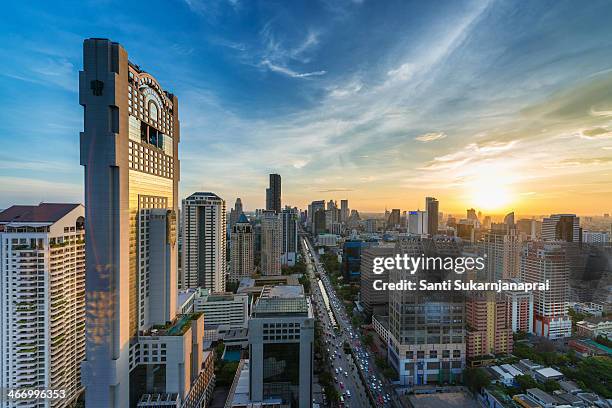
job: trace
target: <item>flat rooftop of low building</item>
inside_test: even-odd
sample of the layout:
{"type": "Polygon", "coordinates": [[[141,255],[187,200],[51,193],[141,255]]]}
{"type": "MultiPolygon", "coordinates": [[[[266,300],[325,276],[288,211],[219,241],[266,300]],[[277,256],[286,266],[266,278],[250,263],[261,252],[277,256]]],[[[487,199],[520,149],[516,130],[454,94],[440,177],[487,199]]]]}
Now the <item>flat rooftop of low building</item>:
{"type": "Polygon", "coordinates": [[[255,305],[254,310],[254,314],[256,317],[269,314],[297,314],[306,315],[310,314],[311,310],[308,300],[304,295],[303,286],[283,285],[264,288],[261,296],[255,305]]]}
{"type": "Polygon", "coordinates": [[[560,372],[550,367],[539,369],[535,372],[542,376],[547,378],[554,377],[562,376],[563,374],[560,372]]]}
{"type": "Polygon", "coordinates": [[[303,286],[299,285],[278,285],[270,288],[264,296],[263,294],[263,298],[281,298],[285,299],[296,298],[300,298],[304,297],[304,291],[303,286]]]}
{"type": "Polygon", "coordinates": [[[554,404],[558,404],[558,400],[554,397],[546,392],[538,388],[530,388],[532,389],[527,389],[527,393],[533,395],[546,403],[554,404]]]}

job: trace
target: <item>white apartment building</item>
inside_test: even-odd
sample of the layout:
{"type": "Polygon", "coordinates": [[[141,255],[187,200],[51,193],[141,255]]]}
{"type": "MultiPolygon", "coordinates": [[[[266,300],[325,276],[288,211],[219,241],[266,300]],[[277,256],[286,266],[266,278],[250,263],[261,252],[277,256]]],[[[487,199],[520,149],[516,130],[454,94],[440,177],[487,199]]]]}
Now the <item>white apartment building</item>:
{"type": "Polygon", "coordinates": [[[79,204],[60,204],[42,203],[36,206],[12,206],[0,214],[0,385],[3,394],[9,390],[40,389],[65,390],[65,398],[53,400],[49,399],[10,399],[4,394],[0,395],[4,408],[24,407],[66,407],[76,400],[82,391],[81,378],[81,363],[85,355],[85,252],[84,207],[79,204]]]}
{"type": "Polygon", "coordinates": [[[412,234],[419,235],[426,235],[428,232],[428,213],[425,211],[416,210],[418,211],[408,211],[408,232],[412,234]]]}
{"type": "Polygon", "coordinates": [[[226,210],[225,201],[215,194],[210,192],[197,192],[183,200],[183,219],[184,231],[182,251],[182,270],[181,289],[199,287],[207,288],[217,292],[225,292],[226,264],[226,210]]]}
{"type": "Polygon", "coordinates": [[[539,336],[546,337],[551,339],[571,337],[571,320],[567,312],[567,292],[569,284],[569,267],[563,246],[557,243],[529,242],[526,246],[521,257],[521,279],[527,283],[549,282],[550,290],[540,291],[534,291],[534,332],[539,336]]]}
{"type": "Polygon", "coordinates": [[[606,232],[596,231],[583,231],[583,242],[588,243],[605,243],[610,242],[610,233],[606,232]]]}
{"type": "Polygon", "coordinates": [[[196,313],[201,312],[204,314],[204,321],[207,328],[211,325],[225,325],[232,329],[237,328],[247,328],[249,316],[249,294],[216,293],[212,293],[207,289],[199,289],[196,293],[194,300],[194,310],[196,313]]]}

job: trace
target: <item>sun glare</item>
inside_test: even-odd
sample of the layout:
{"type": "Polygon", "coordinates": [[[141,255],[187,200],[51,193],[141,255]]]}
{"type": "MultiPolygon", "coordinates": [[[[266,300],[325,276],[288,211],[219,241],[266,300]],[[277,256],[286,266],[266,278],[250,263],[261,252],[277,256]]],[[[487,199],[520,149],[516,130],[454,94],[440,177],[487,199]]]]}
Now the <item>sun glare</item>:
{"type": "Polygon", "coordinates": [[[482,185],[474,189],[470,195],[469,200],[473,205],[476,208],[489,211],[496,210],[503,210],[507,208],[511,201],[511,195],[509,192],[507,187],[503,186],[489,184],[491,185],[482,185]]]}

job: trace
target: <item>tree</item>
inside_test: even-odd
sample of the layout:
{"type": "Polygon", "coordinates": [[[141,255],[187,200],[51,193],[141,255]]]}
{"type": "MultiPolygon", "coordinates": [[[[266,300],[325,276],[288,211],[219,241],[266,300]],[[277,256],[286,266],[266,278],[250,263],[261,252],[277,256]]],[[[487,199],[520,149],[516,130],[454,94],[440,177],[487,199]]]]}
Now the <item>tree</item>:
{"type": "Polygon", "coordinates": [[[522,392],[524,392],[528,389],[534,388],[538,388],[538,383],[529,375],[517,375],[514,379],[521,389],[522,392]]]}
{"type": "Polygon", "coordinates": [[[363,339],[363,341],[366,346],[370,346],[372,345],[374,341],[373,336],[371,333],[368,333],[363,339]]]}
{"type": "Polygon", "coordinates": [[[465,385],[471,390],[475,393],[479,393],[482,388],[486,388],[490,383],[490,378],[482,369],[476,368],[468,368],[464,370],[463,377],[465,385]]]}
{"type": "Polygon", "coordinates": [[[560,386],[557,381],[552,380],[548,380],[543,384],[544,390],[545,391],[549,393],[553,393],[552,392],[560,389],[560,386]]]}

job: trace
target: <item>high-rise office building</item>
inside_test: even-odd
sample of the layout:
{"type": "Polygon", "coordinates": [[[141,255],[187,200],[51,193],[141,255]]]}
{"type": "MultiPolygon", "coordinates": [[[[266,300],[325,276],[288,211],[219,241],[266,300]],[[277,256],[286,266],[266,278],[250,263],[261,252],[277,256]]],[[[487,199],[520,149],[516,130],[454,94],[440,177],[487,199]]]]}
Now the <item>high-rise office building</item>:
{"type": "Polygon", "coordinates": [[[269,186],[266,192],[266,210],[271,210],[277,213],[281,213],[281,176],[278,174],[269,174],[269,186]]]}
{"type": "Polygon", "coordinates": [[[282,228],[282,246],[281,261],[282,265],[294,266],[297,260],[298,252],[298,237],[297,230],[298,216],[297,209],[287,207],[281,212],[282,228]]]}
{"type": "Polygon", "coordinates": [[[312,407],[312,396],[314,332],[315,323],[312,306],[302,287],[286,285],[286,286],[265,287],[261,295],[254,306],[249,324],[249,351],[250,361],[249,402],[253,404],[247,406],[260,406],[256,403],[276,403],[280,407],[308,408],[312,407]]]}
{"type": "Polygon", "coordinates": [[[367,315],[383,315],[385,316],[389,314],[389,290],[379,290],[375,289],[375,281],[381,281],[380,283],[389,283],[389,272],[386,268],[380,275],[373,272],[374,266],[374,259],[381,257],[393,257],[396,253],[395,245],[390,243],[385,243],[380,245],[366,247],[362,249],[360,259],[360,297],[364,310],[367,315]]]}
{"type": "Polygon", "coordinates": [[[546,241],[561,241],[577,243],[581,242],[580,218],[573,214],[553,214],[549,217],[543,219],[542,226],[542,239],[546,241]]]}
{"type": "Polygon", "coordinates": [[[525,245],[521,259],[521,279],[528,283],[549,283],[549,290],[533,290],[535,315],[534,322],[534,332],[539,336],[555,339],[571,336],[571,321],[567,312],[567,308],[569,281],[569,264],[563,246],[555,243],[535,242],[530,242],[525,245]]]}
{"type": "Polygon", "coordinates": [[[401,223],[401,213],[400,209],[392,209],[387,220],[387,228],[390,229],[396,229],[400,227],[401,223]]]}
{"type": "Polygon", "coordinates": [[[226,258],[226,216],[225,201],[215,194],[210,192],[197,192],[183,200],[183,208],[182,212],[184,229],[183,241],[181,289],[200,287],[206,288],[216,292],[225,292],[226,258]]]}
{"type": "Polygon", "coordinates": [[[468,294],[466,301],[465,314],[467,331],[466,338],[466,354],[467,358],[471,358],[488,355],[507,354],[511,354],[513,349],[513,333],[508,324],[509,322],[507,316],[508,310],[505,298],[500,294],[493,292],[477,292],[468,294]]]}
{"type": "Polygon", "coordinates": [[[282,237],[283,239],[282,222],[280,215],[272,211],[264,211],[261,220],[261,257],[260,266],[262,275],[266,276],[275,275],[281,275],[282,237]]]}
{"type": "Polygon", "coordinates": [[[542,226],[542,222],[534,219],[519,219],[516,223],[516,227],[519,233],[521,233],[531,240],[535,240],[541,238],[542,226]]]}
{"type": "Polygon", "coordinates": [[[327,231],[326,224],[326,212],[324,209],[318,208],[314,214],[313,217],[313,231],[315,235],[323,234],[327,231]]]}
{"type": "Polygon", "coordinates": [[[466,213],[466,217],[468,220],[477,221],[478,221],[479,218],[478,217],[475,209],[471,208],[472,209],[467,209],[466,213]]]}
{"type": "Polygon", "coordinates": [[[79,101],[84,108],[84,130],[81,134],[80,159],[85,175],[86,265],[86,358],[82,366],[87,406],[121,408],[136,405],[141,397],[154,400],[164,394],[171,394],[176,402],[190,407],[201,403],[211,386],[203,372],[202,338],[203,334],[203,317],[199,315],[177,316],[177,270],[176,215],[178,211],[178,192],[179,170],[178,149],[179,139],[178,98],[163,89],[154,77],[129,61],[126,50],[116,42],[95,38],[84,41],[84,65],[79,77],[80,87],[79,101]]]}
{"type": "Polygon", "coordinates": [[[255,241],[253,227],[243,212],[232,228],[230,246],[230,267],[229,282],[239,282],[242,278],[252,276],[254,269],[255,241]]]}
{"type": "MultiPolygon", "coordinates": [[[[325,201],[323,200],[319,200],[317,201],[313,201],[308,207],[308,221],[307,223],[310,231],[313,232],[315,231],[314,226],[314,218],[315,214],[319,209],[323,209],[323,214],[325,214],[325,201]]],[[[325,219],[323,219],[323,222],[325,222],[325,219]]],[[[323,228],[325,227],[323,224],[323,228]]]]}
{"type": "Polygon", "coordinates": [[[431,236],[437,235],[438,231],[439,204],[438,200],[433,197],[426,197],[425,210],[427,213],[428,220],[427,233],[431,236]]]}
{"type": "Polygon", "coordinates": [[[238,220],[243,212],[243,207],[242,203],[241,198],[237,198],[235,204],[234,208],[230,210],[229,221],[229,231],[231,232],[234,225],[238,220]]]}
{"type": "Polygon", "coordinates": [[[341,199],[340,216],[340,222],[345,223],[348,221],[349,215],[349,211],[348,200],[344,199],[342,201],[341,199]]]}
{"type": "MultiPolygon", "coordinates": [[[[389,348],[388,357],[390,364],[398,371],[400,383],[406,385],[418,385],[434,383],[456,383],[460,381],[466,358],[465,340],[464,299],[459,291],[391,290],[389,294],[389,348]]],[[[418,236],[408,236],[397,241],[396,250],[398,254],[419,257],[423,255],[427,257],[456,257],[462,255],[456,240],[444,237],[426,238],[418,236]]],[[[412,271],[392,269],[389,272],[389,283],[395,283],[403,280],[412,281],[418,286],[418,280],[425,279],[429,282],[441,282],[448,279],[457,279],[457,275],[443,269],[420,270],[412,275],[412,271]]]]}
{"type": "Polygon", "coordinates": [[[0,213],[0,321],[0,398],[5,408],[28,407],[67,407],[74,403],[83,390],[81,382],[81,364],[85,356],[85,238],[84,207],[79,204],[58,204],[42,203],[36,206],[15,205],[0,213]],[[24,390],[32,388],[62,390],[66,395],[61,399],[9,399],[6,393],[10,390],[24,390]]]}
{"type": "Polygon", "coordinates": [[[407,222],[408,226],[408,231],[410,234],[421,235],[426,235],[428,232],[428,213],[425,211],[408,211],[408,218],[407,222]]]}
{"type": "Polygon", "coordinates": [[[490,281],[496,281],[500,279],[508,279],[520,276],[520,259],[523,241],[522,237],[515,228],[510,228],[505,224],[493,224],[491,230],[483,234],[482,240],[479,244],[486,255],[487,276],[490,281]]]}

